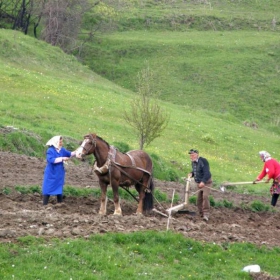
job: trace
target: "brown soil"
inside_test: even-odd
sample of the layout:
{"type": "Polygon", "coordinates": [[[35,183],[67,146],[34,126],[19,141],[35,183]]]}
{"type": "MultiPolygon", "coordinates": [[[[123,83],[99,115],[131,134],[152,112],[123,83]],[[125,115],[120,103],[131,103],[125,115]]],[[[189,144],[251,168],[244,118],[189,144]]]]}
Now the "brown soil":
{"type": "MultiPolygon", "coordinates": [[[[248,205],[254,200],[259,200],[268,205],[270,204],[270,195],[259,196],[243,195],[228,191],[224,193],[217,191],[212,192],[215,201],[230,200],[236,207],[231,209],[225,208],[212,208],[209,222],[204,222],[198,215],[194,215],[196,211],[196,206],[189,204],[187,210],[191,213],[175,213],[169,221],[167,217],[156,212],[140,217],[135,215],[137,205],[135,201],[129,202],[125,201],[121,202],[123,213],[121,217],[112,215],[114,210],[112,202],[108,201],[108,216],[98,216],[99,204],[98,199],[91,197],[84,198],[70,197],[65,197],[63,204],[56,204],[55,197],[52,197],[48,206],[43,208],[41,194],[26,195],[14,192],[8,195],[3,194],[3,190],[6,186],[12,189],[16,186],[22,186],[41,185],[45,166],[45,160],[32,157],[5,152],[0,152],[0,172],[1,176],[0,189],[1,220],[0,233],[0,242],[14,241],[18,237],[30,235],[48,238],[55,237],[61,238],[87,236],[97,233],[112,232],[131,232],[149,230],[165,230],[169,229],[182,234],[187,237],[202,241],[224,244],[231,242],[249,242],[259,245],[265,245],[269,247],[280,246],[279,236],[280,232],[280,201],[272,212],[255,213],[245,209],[240,205],[248,205]]],[[[76,166],[69,160],[66,175],[66,185],[80,187],[98,188],[97,177],[91,172],[91,168],[86,162],[76,166]]],[[[184,193],[184,184],[172,182],[164,182],[155,180],[155,188],[165,193],[171,198],[174,190],[182,198],[177,204],[183,203],[184,193]]],[[[166,214],[165,210],[169,208],[171,204],[161,204],[156,201],[155,208],[162,213],[166,214]]],[[[262,273],[256,275],[254,279],[276,279],[262,273]]],[[[192,185],[191,192],[196,192],[192,185]]]]}

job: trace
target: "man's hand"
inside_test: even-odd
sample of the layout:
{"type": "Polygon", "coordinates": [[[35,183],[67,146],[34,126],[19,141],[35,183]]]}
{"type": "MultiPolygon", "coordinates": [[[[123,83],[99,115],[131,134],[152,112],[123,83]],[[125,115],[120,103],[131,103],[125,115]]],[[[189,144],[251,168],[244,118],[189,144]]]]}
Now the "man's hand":
{"type": "Polygon", "coordinates": [[[198,186],[200,188],[206,187],[205,186],[204,182],[200,182],[198,186]]]}

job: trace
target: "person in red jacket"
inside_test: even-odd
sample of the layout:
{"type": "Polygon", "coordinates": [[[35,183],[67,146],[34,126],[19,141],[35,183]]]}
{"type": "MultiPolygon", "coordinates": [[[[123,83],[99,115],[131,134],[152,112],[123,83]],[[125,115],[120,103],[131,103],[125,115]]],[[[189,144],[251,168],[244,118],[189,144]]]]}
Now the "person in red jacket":
{"type": "Polygon", "coordinates": [[[268,152],[264,151],[260,151],[259,154],[261,159],[264,163],[264,165],[263,169],[253,183],[257,183],[256,182],[261,180],[266,176],[267,176],[266,183],[269,183],[270,180],[273,179],[273,183],[270,189],[270,192],[272,196],[271,203],[272,206],[276,206],[277,201],[280,193],[280,164],[278,161],[271,157],[271,156],[268,152]]]}

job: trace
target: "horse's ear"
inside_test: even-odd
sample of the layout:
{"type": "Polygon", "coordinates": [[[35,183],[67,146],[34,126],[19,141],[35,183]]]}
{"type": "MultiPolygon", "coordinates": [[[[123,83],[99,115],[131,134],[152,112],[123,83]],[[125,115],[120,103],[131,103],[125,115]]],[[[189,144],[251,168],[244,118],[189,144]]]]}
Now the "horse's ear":
{"type": "Polygon", "coordinates": [[[93,145],[97,144],[96,143],[96,134],[94,133],[92,134],[90,134],[89,137],[93,145]]]}

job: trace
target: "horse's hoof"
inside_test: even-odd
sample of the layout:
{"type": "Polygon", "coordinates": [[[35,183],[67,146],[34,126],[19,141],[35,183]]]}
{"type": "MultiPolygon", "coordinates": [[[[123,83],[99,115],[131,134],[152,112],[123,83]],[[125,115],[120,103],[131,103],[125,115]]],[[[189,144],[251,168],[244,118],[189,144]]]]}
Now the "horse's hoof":
{"type": "Polygon", "coordinates": [[[113,216],[114,215],[119,216],[122,216],[122,212],[114,212],[113,216]]]}

